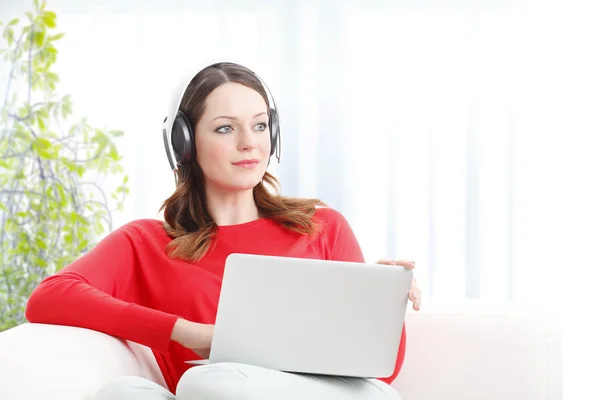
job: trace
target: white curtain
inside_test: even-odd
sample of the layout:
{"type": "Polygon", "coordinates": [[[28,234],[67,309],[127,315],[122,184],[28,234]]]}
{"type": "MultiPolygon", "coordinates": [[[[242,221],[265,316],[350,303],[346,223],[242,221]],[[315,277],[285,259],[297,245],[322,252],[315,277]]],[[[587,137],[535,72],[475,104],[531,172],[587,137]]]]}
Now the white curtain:
{"type": "Polygon", "coordinates": [[[352,224],[369,261],[385,257],[415,259],[424,291],[437,297],[532,301],[552,299],[561,274],[542,276],[552,266],[558,229],[569,197],[562,195],[557,179],[582,174],[577,161],[599,164],[584,140],[576,158],[567,160],[560,151],[571,141],[599,127],[591,104],[598,105],[597,96],[581,98],[585,90],[572,94],[569,79],[580,79],[582,84],[599,86],[593,65],[580,64],[587,76],[566,75],[577,53],[572,46],[579,44],[585,58],[585,39],[592,44],[600,29],[588,23],[585,33],[580,22],[586,13],[530,2],[491,1],[469,5],[463,2],[397,2],[237,1],[164,3],[144,1],[92,3],[58,0],[48,5],[58,13],[58,29],[66,33],[59,46],[58,68],[62,91],[72,94],[76,112],[97,125],[123,129],[126,135],[120,144],[132,188],[125,212],[115,216],[115,227],[134,218],[156,217],[160,204],[174,189],[159,130],[169,94],[185,71],[219,57],[234,58],[254,68],[273,91],[282,119],[282,163],[271,167],[288,195],[317,196],[344,213],[352,224]],[[571,116],[587,111],[586,121],[571,116]]]}
{"type": "Polygon", "coordinates": [[[173,180],[164,151],[160,131],[170,90],[188,68],[219,57],[235,58],[255,69],[273,91],[282,119],[282,164],[271,163],[272,169],[282,182],[285,195],[316,196],[343,212],[351,223],[369,261],[385,258],[408,258],[417,261],[417,275],[426,295],[447,299],[481,298],[492,303],[512,300],[543,305],[567,320],[591,302],[598,276],[599,223],[598,152],[600,81],[598,6],[594,2],[492,1],[473,2],[455,1],[185,1],[181,2],[117,1],[91,2],[60,0],[48,3],[58,14],[58,28],[66,34],[59,47],[58,68],[63,92],[72,94],[76,113],[87,115],[92,123],[126,131],[120,146],[130,178],[131,193],[124,213],[117,215],[115,227],[135,218],[157,217],[158,206],[173,191],[173,180]]]}

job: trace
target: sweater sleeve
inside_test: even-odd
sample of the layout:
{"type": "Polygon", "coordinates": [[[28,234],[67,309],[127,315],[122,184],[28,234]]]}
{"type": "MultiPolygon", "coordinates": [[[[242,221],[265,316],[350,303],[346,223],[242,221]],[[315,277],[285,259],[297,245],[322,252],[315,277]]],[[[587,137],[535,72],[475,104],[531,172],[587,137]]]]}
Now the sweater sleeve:
{"type": "Polygon", "coordinates": [[[167,352],[171,335],[177,316],[138,305],[123,298],[123,290],[129,283],[130,273],[136,261],[136,235],[140,234],[126,225],[109,234],[90,251],[57,273],[44,279],[31,294],[26,307],[25,316],[29,322],[73,326],[91,329],[148,346],[160,352],[167,352]]]}
{"type": "MultiPolygon", "coordinates": [[[[329,256],[328,259],[339,261],[360,262],[365,262],[364,255],[356,237],[347,219],[340,213],[332,209],[327,209],[327,227],[324,233],[327,237],[327,244],[329,256]]],[[[406,332],[405,327],[403,325],[395,368],[391,376],[378,378],[389,385],[395,380],[399,373],[403,364],[404,360],[406,344],[406,332]]]]}
{"type": "Polygon", "coordinates": [[[331,260],[339,261],[356,262],[364,263],[365,261],[362,250],[346,218],[339,212],[330,208],[318,209],[317,214],[322,226],[322,235],[324,236],[325,258],[331,260]]]}

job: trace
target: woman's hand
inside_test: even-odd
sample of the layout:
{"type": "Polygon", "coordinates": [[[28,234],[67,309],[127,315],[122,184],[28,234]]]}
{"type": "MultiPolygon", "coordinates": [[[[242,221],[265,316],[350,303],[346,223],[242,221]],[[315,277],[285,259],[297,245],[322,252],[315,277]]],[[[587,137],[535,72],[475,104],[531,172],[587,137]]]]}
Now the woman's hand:
{"type": "MultiPolygon", "coordinates": [[[[409,300],[413,303],[413,308],[416,312],[420,310],[421,302],[421,291],[418,286],[415,278],[413,276],[411,287],[408,296],[409,300]]],[[[389,260],[381,259],[376,263],[387,265],[397,265],[404,266],[406,269],[411,270],[415,268],[415,264],[413,261],[403,260],[389,260]]]]}
{"type": "Polygon", "coordinates": [[[183,346],[194,351],[199,356],[204,359],[208,359],[210,352],[214,329],[214,325],[196,323],[181,318],[176,321],[170,338],[183,346]]]}

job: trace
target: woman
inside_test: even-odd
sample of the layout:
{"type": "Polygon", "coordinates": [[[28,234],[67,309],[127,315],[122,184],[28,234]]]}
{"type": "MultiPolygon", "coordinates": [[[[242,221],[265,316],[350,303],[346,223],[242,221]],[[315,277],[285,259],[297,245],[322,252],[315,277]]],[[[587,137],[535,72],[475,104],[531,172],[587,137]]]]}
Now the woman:
{"type": "MultiPolygon", "coordinates": [[[[163,205],[165,221],[139,220],[127,224],[108,235],[95,248],[40,284],[29,299],[26,314],[28,321],[84,327],[143,344],[152,349],[169,390],[142,378],[126,377],[110,383],[98,393],[96,399],[126,400],[181,399],[185,400],[310,398],[369,399],[397,398],[398,394],[388,385],[398,373],[404,356],[404,331],[394,375],[377,380],[315,377],[279,372],[246,365],[228,364],[191,367],[185,361],[209,355],[225,259],[232,252],[364,262],[362,252],[350,227],[342,215],[315,199],[288,198],[269,191],[268,187],[277,188],[277,180],[266,171],[270,157],[275,151],[279,136],[276,109],[271,107],[264,87],[256,75],[244,67],[234,63],[218,63],[207,67],[196,74],[176,103],[179,113],[176,119],[166,118],[164,132],[168,154],[177,178],[177,189],[163,205]]],[[[414,284],[410,297],[415,309],[419,308],[420,292],[414,284]]],[[[401,261],[406,268],[413,268],[415,264],[401,261]]],[[[382,260],[386,265],[396,262],[382,260]]]]}

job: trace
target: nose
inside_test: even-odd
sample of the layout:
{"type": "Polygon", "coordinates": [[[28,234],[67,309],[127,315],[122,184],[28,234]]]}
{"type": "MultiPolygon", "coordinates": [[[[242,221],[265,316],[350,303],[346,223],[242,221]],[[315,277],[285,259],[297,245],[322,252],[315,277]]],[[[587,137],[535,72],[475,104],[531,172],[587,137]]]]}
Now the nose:
{"type": "Polygon", "coordinates": [[[257,143],[256,139],[255,134],[251,129],[246,128],[239,131],[240,132],[239,139],[238,147],[240,151],[252,150],[257,148],[257,143]]]}

